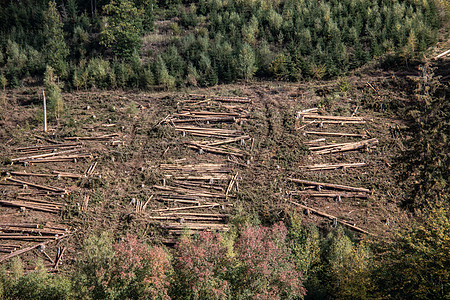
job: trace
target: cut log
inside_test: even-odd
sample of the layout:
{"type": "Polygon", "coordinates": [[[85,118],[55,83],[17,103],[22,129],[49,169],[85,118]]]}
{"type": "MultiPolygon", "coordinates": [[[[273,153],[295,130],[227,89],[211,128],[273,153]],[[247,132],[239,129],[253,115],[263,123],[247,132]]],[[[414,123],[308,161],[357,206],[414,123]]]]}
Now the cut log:
{"type": "Polygon", "coordinates": [[[246,135],[244,136],[242,136],[234,138],[224,140],[208,142],[209,141],[204,142],[200,142],[199,144],[207,146],[216,146],[231,143],[240,141],[250,139],[250,136],[246,135]]]}
{"type": "MultiPolygon", "coordinates": [[[[49,174],[37,173],[17,172],[10,172],[11,175],[20,176],[39,177],[60,177],[77,178],[75,179],[81,178],[84,176],[79,174],[65,173],[60,172],[62,173],[49,174]]],[[[53,171],[56,172],[58,171],[53,171]]]]}
{"type": "Polygon", "coordinates": [[[66,150],[66,151],[55,152],[43,154],[38,155],[30,156],[15,158],[11,159],[12,162],[19,161],[26,161],[33,160],[38,158],[42,158],[49,157],[58,156],[62,154],[65,154],[77,152],[81,151],[81,148],[77,148],[79,149],[66,150]]]}
{"type": "Polygon", "coordinates": [[[57,192],[66,193],[66,190],[55,187],[40,185],[25,181],[20,180],[13,178],[6,178],[7,181],[12,181],[10,182],[18,183],[24,185],[31,186],[29,187],[34,187],[38,189],[46,190],[54,192],[57,192]]]}
{"type": "Polygon", "coordinates": [[[245,97],[224,97],[214,96],[216,97],[212,97],[211,101],[212,100],[220,102],[233,103],[251,103],[251,101],[249,98],[245,97]]]}
{"type": "Polygon", "coordinates": [[[11,258],[21,254],[25,253],[34,249],[40,247],[44,246],[53,241],[68,237],[71,234],[66,234],[61,236],[55,237],[51,240],[48,240],[44,242],[36,244],[20,250],[18,250],[8,255],[1,257],[0,258],[0,263],[11,258]]]}
{"type": "Polygon", "coordinates": [[[230,215],[224,214],[220,214],[202,213],[193,213],[179,212],[175,212],[173,213],[160,213],[161,216],[190,216],[207,217],[226,218],[230,217],[230,215]]]}
{"type": "Polygon", "coordinates": [[[372,235],[372,234],[367,231],[356,226],[346,221],[341,220],[336,217],[323,212],[317,210],[295,202],[294,201],[290,201],[290,203],[309,211],[314,213],[320,216],[325,217],[332,220],[337,220],[337,222],[342,224],[350,228],[362,233],[372,235]]]}
{"type": "Polygon", "coordinates": [[[67,140],[106,140],[111,139],[120,135],[115,133],[114,134],[110,134],[98,136],[88,137],[67,137],[63,139],[67,140]]]}
{"type": "Polygon", "coordinates": [[[373,147],[377,145],[378,143],[378,139],[374,138],[358,142],[348,143],[335,144],[316,147],[310,147],[309,150],[313,151],[317,154],[328,154],[341,152],[352,151],[369,147],[373,147]]]}
{"type": "Polygon", "coordinates": [[[21,200],[25,201],[34,202],[40,204],[45,204],[60,207],[64,206],[65,204],[58,203],[44,200],[35,198],[21,197],[20,196],[16,198],[18,199],[16,200],[21,200]]]}
{"type": "Polygon", "coordinates": [[[220,204],[209,204],[207,205],[203,205],[184,207],[170,208],[154,210],[151,212],[159,212],[174,211],[185,210],[194,209],[211,208],[220,206],[220,204]]]}
{"type": "Polygon", "coordinates": [[[236,120],[236,118],[234,117],[210,117],[206,118],[201,118],[181,119],[175,119],[171,121],[176,124],[181,123],[185,123],[204,122],[230,122],[234,123],[236,120]]]}
{"type": "Polygon", "coordinates": [[[300,168],[310,171],[327,170],[332,170],[342,168],[349,168],[362,167],[368,165],[365,163],[343,163],[341,164],[319,164],[307,166],[300,166],[300,168]]]}
{"type": "Polygon", "coordinates": [[[310,131],[306,131],[303,133],[308,134],[318,135],[333,136],[340,136],[353,137],[364,138],[368,136],[365,134],[354,134],[348,133],[330,132],[326,132],[310,131]]]}
{"type": "Polygon", "coordinates": [[[302,114],[302,117],[306,119],[306,118],[310,119],[323,120],[344,121],[371,121],[374,119],[369,118],[359,117],[355,117],[335,116],[321,115],[315,114],[302,114]]]}
{"type": "Polygon", "coordinates": [[[212,221],[223,222],[224,220],[223,218],[211,217],[206,217],[186,216],[150,216],[146,218],[152,220],[177,220],[178,220],[182,219],[192,221],[212,221]]]}
{"type": "Polygon", "coordinates": [[[185,229],[196,230],[206,230],[208,229],[213,230],[228,231],[229,227],[223,224],[211,223],[171,223],[167,224],[160,224],[161,227],[167,229],[181,230],[185,229]]]}
{"type": "Polygon", "coordinates": [[[318,186],[331,189],[345,190],[349,191],[360,192],[371,194],[373,193],[369,189],[354,187],[342,185],[326,183],[316,182],[291,178],[287,178],[292,182],[293,182],[301,184],[314,186],[318,186]]]}
{"type": "Polygon", "coordinates": [[[53,239],[56,237],[52,236],[46,236],[30,235],[26,235],[4,234],[0,234],[0,241],[1,239],[10,240],[18,240],[29,241],[44,240],[53,239]]]}
{"type": "Polygon", "coordinates": [[[245,152],[241,150],[239,150],[243,152],[238,152],[228,151],[224,149],[218,147],[214,147],[203,145],[196,144],[195,142],[186,142],[185,144],[190,148],[198,150],[203,150],[203,151],[215,154],[227,155],[231,155],[243,158],[245,154],[245,152]]]}
{"type": "Polygon", "coordinates": [[[52,149],[57,149],[63,147],[74,147],[83,145],[80,143],[59,143],[61,144],[44,145],[40,145],[24,147],[16,148],[15,150],[20,151],[37,150],[52,149]]]}
{"type": "Polygon", "coordinates": [[[0,200],[0,205],[16,207],[20,207],[19,208],[23,207],[35,210],[52,213],[57,213],[62,209],[60,208],[54,207],[50,207],[46,205],[40,204],[39,206],[36,202],[36,204],[32,204],[24,202],[14,201],[10,201],[0,200]]]}
{"type": "Polygon", "coordinates": [[[338,193],[334,192],[316,192],[309,190],[305,191],[290,191],[289,194],[309,197],[316,198],[335,198],[339,197],[344,198],[360,198],[364,199],[369,197],[370,196],[366,193],[352,193],[346,192],[348,193],[342,192],[338,193]]]}
{"type": "Polygon", "coordinates": [[[450,49],[434,57],[434,60],[436,60],[440,58],[450,54],[450,49]]]}

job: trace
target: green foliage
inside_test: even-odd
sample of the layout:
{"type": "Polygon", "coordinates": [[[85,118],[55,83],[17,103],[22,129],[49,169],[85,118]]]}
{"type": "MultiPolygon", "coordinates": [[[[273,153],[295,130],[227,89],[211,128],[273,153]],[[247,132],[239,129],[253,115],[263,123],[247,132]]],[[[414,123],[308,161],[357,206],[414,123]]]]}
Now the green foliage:
{"type": "Polygon", "coordinates": [[[107,16],[104,22],[104,27],[100,34],[100,44],[105,46],[111,48],[116,56],[122,58],[130,58],[135,52],[139,52],[140,47],[142,43],[143,19],[143,12],[134,6],[133,2],[126,0],[113,0],[103,8],[107,16]]]}
{"type": "Polygon", "coordinates": [[[0,73],[0,86],[3,90],[4,92],[6,89],[7,84],[8,86],[8,81],[6,77],[5,77],[3,73],[0,73]]]}
{"type": "Polygon", "coordinates": [[[26,274],[23,273],[23,266],[20,261],[16,259],[11,265],[13,276],[6,277],[6,276],[0,273],[0,299],[31,299],[42,300],[46,299],[50,300],[55,299],[59,299],[63,300],[67,299],[75,299],[72,290],[72,283],[67,277],[48,274],[42,262],[38,262],[35,270],[26,274]]]}
{"type": "Polygon", "coordinates": [[[108,74],[110,71],[110,63],[107,61],[100,58],[94,58],[89,60],[88,64],[86,68],[86,72],[88,73],[88,86],[96,86],[100,88],[106,88],[109,83],[108,78],[108,74]]]}
{"type": "Polygon", "coordinates": [[[366,299],[368,295],[370,262],[369,259],[369,253],[364,243],[354,244],[349,237],[345,235],[342,227],[338,227],[337,229],[331,232],[327,239],[324,251],[326,262],[324,270],[328,285],[329,293],[340,299],[366,299]]]}
{"type": "Polygon", "coordinates": [[[405,0],[383,1],[348,1],[328,0],[319,2],[288,0],[271,1],[267,0],[249,1],[235,0],[193,1],[118,0],[93,2],[77,0],[70,0],[61,5],[61,16],[54,1],[41,0],[35,1],[27,0],[8,4],[0,13],[0,59],[0,67],[11,86],[19,86],[26,76],[42,75],[48,63],[62,80],[68,79],[76,89],[92,87],[131,88],[150,88],[156,84],[168,89],[185,84],[192,85],[211,86],[221,82],[226,83],[241,79],[249,80],[255,76],[280,80],[295,81],[303,79],[324,79],[340,75],[386,53],[395,53],[402,59],[409,60],[426,50],[436,39],[436,32],[440,24],[439,13],[444,9],[435,1],[413,1],[405,0]],[[171,19],[170,27],[176,37],[169,38],[167,48],[154,50],[143,59],[139,55],[143,34],[153,29],[154,14],[171,19]],[[112,53],[121,63],[112,63],[106,81],[99,61],[109,57],[112,53]],[[145,68],[136,59],[159,65],[158,56],[162,57],[168,71],[145,68]],[[87,70],[88,66],[98,70],[87,70]]]}
{"type": "Polygon", "coordinates": [[[256,71],[257,70],[256,65],[256,60],[254,52],[251,46],[247,43],[245,43],[240,50],[238,57],[238,66],[237,66],[239,74],[239,77],[244,79],[247,80],[252,78],[256,71]]]}
{"type": "Polygon", "coordinates": [[[400,166],[403,170],[403,183],[413,186],[408,199],[404,203],[411,208],[433,207],[438,203],[447,203],[449,198],[449,185],[448,181],[450,177],[449,160],[449,153],[450,145],[448,135],[450,131],[449,126],[450,103],[449,102],[450,88],[448,84],[441,84],[428,63],[420,67],[420,76],[413,78],[416,85],[415,93],[416,103],[408,110],[409,126],[405,132],[407,149],[400,160],[400,166]]]}
{"type": "Polygon", "coordinates": [[[155,61],[155,73],[157,80],[158,84],[159,84],[167,89],[172,89],[175,85],[175,78],[171,75],[170,75],[165,62],[164,59],[160,56],[158,56],[155,61]]]}
{"type": "Polygon", "coordinates": [[[370,275],[372,264],[371,259],[372,255],[365,244],[353,242],[345,233],[341,226],[333,230],[323,239],[319,233],[318,228],[313,225],[301,226],[301,221],[300,217],[292,214],[289,229],[289,238],[291,242],[292,254],[298,270],[302,272],[305,278],[305,287],[308,291],[307,295],[308,299],[366,299],[370,296],[369,291],[371,287],[370,275]]]}
{"type": "Polygon", "coordinates": [[[48,10],[44,12],[44,24],[43,35],[46,39],[42,50],[44,55],[46,59],[47,64],[54,69],[56,74],[62,77],[66,75],[67,71],[67,65],[66,58],[69,54],[69,51],[65,42],[63,29],[63,25],[56,7],[56,2],[52,1],[49,1],[48,10]]]}
{"type": "Polygon", "coordinates": [[[95,299],[105,299],[107,294],[104,286],[98,274],[100,272],[107,269],[113,261],[114,254],[112,242],[112,238],[108,232],[104,231],[99,236],[92,235],[85,240],[83,247],[83,256],[77,260],[77,272],[74,276],[74,281],[78,289],[76,292],[78,296],[85,298],[89,297],[95,299]]]}
{"type": "Polygon", "coordinates": [[[310,277],[310,274],[314,275],[317,271],[317,267],[320,262],[320,238],[318,228],[313,225],[301,226],[301,218],[295,214],[291,216],[288,238],[292,241],[291,249],[292,247],[292,254],[298,270],[301,272],[306,280],[310,277]]]}
{"type": "Polygon", "coordinates": [[[450,210],[447,205],[425,211],[420,221],[413,224],[410,228],[399,232],[394,242],[383,249],[384,254],[380,257],[378,266],[374,273],[375,284],[373,294],[381,299],[450,299],[450,257],[447,253],[450,253],[450,210]]]}
{"type": "Polygon", "coordinates": [[[55,75],[52,66],[47,66],[45,74],[44,83],[45,88],[46,92],[46,97],[48,110],[55,119],[59,120],[64,110],[64,106],[61,91],[61,89],[59,85],[57,76],[55,75]]]}

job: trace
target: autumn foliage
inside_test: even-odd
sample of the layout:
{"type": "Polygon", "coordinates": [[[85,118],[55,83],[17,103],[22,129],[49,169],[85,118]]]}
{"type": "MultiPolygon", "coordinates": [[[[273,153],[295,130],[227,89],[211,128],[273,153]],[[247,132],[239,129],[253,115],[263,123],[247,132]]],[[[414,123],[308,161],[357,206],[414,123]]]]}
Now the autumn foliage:
{"type": "Polygon", "coordinates": [[[283,224],[279,223],[270,228],[266,227],[261,227],[244,226],[239,230],[236,238],[230,236],[224,239],[218,234],[206,232],[201,233],[197,239],[183,238],[177,246],[174,259],[174,264],[176,276],[176,286],[173,296],[188,299],[222,299],[233,298],[256,299],[290,299],[303,296],[306,292],[302,285],[302,276],[296,269],[291,259],[291,252],[286,239],[287,229],[283,224]]]}

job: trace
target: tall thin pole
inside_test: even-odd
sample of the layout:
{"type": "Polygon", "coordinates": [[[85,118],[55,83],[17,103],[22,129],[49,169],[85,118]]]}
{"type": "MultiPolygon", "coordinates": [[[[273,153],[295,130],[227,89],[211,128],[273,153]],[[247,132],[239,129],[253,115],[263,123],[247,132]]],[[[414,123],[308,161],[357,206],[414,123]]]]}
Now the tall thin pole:
{"type": "Polygon", "coordinates": [[[45,90],[42,90],[43,94],[43,101],[44,117],[44,132],[47,132],[47,114],[46,103],[45,90]]]}

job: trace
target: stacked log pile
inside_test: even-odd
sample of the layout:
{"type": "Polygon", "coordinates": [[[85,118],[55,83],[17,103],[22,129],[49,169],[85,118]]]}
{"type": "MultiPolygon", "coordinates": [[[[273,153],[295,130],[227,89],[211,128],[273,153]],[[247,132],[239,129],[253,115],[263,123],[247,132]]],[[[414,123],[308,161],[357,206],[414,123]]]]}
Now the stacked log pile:
{"type": "MultiPolygon", "coordinates": [[[[318,131],[304,130],[303,135],[314,135],[325,136],[325,138],[311,140],[305,143],[309,147],[308,149],[316,154],[330,154],[364,149],[366,150],[375,148],[378,143],[378,139],[374,138],[353,142],[355,141],[340,143],[322,144],[326,142],[326,137],[338,137],[361,138],[366,138],[370,136],[368,132],[360,133],[332,132],[318,131]]],[[[340,125],[353,124],[364,124],[367,122],[371,122],[374,120],[370,118],[351,116],[350,117],[340,116],[320,115],[317,108],[314,108],[301,111],[297,113],[296,122],[298,124],[302,124],[302,126],[297,125],[297,129],[304,129],[308,126],[312,125],[316,125],[321,128],[326,124],[336,124],[340,125]]]]}
{"type": "MultiPolygon", "coordinates": [[[[185,146],[201,153],[210,153],[228,157],[226,159],[220,158],[218,163],[191,161],[184,160],[184,163],[168,164],[160,164],[159,169],[165,173],[162,183],[153,186],[155,193],[153,200],[159,204],[158,208],[151,210],[147,218],[172,235],[178,235],[188,229],[191,234],[204,230],[215,231],[226,231],[230,228],[226,225],[229,216],[227,212],[232,205],[229,200],[234,198],[234,193],[238,188],[238,172],[234,173],[230,163],[247,166],[237,160],[251,154],[243,147],[252,138],[238,128],[250,115],[245,105],[251,103],[250,99],[243,97],[232,97],[197,95],[189,95],[188,99],[181,101],[184,108],[179,112],[167,116],[154,126],[159,126],[163,124],[174,126],[175,131],[185,136],[192,136],[196,139],[185,141],[185,146]]],[[[138,201],[136,211],[142,211],[143,203],[138,201]]]]}
{"type": "MultiPolygon", "coordinates": [[[[303,135],[308,136],[313,135],[321,137],[304,143],[312,153],[320,155],[327,154],[332,154],[358,150],[370,150],[376,147],[378,143],[378,139],[374,138],[369,138],[370,134],[366,131],[357,133],[351,132],[337,132],[317,130],[305,130],[310,126],[316,126],[319,128],[323,128],[329,124],[344,126],[345,125],[365,124],[369,122],[373,122],[373,119],[369,118],[355,116],[357,108],[352,116],[335,116],[319,114],[318,108],[313,108],[298,112],[296,118],[296,126],[297,130],[303,130],[303,135]],[[326,143],[329,137],[335,137],[351,139],[359,138],[364,140],[356,141],[326,143]]],[[[313,181],[293,178],[287,179],[292,182],[304,186],[299,190],[291,190],[287,192],[290,198],[297,197],[303,202],[314,199],[332,199],[340,203],[343,198],[349,198],[366,199],[373,193],[369,189],[344,185],[313,181]]],[[[346,162],[342,163],[325,163],[306,166],[299,166],[302,171],[326,171],[339,169],[344,170],[351,168],[357,168],[367,166],[364,162],[346,162]]],[[[290,201],[298,207],[303,208],[307,213],[312,212],[320,216],[333,220],[334,225],[340,223],[353,229],[363,233],[369,233],[349,222],[338,219],[338,218],[301,203],[290,201]]]]}
{"type": "Polygon", "coordinates": [[[166,230],[172,235],[179,235],[186,229],[193,233],[204,230],[227,231],[228,227],[226,224],[227,214],[222,213],[231,205],[228,200],[233,197],[233,192],[236,188],[237,175],[231,176],[232,169],[227,164],[217,163],[200,163],[196,164],[164,164],[160,165],[160,169],[167,172],[163,181],[162,185],[154,185],[155,195],[154,199],[165,206],[164,207],[150,211],[151,215],[147,219],[157,222],[158,226],[166,230]]]}
{"type": "Polygon", "coordinates": [[[373,193],[369,189],[336,184],[316,182],[312,181],[290,178],[289,177],[289,181],[299,184],[303,185],[304,189],[300,191],[289,191],[289,194],[293,195],[297,195],[304,196],[308,198],[321,197],[335,198],[336,200],[340,201],[341,198],[367,198],[373,193]]]}
{"type": "Polygon", "coordinates": [[[65,248],[58,248],[55,259],[53,259],[46,253],[45,246],[50,243],[67,237],[71,235],[71,233],[68,228],[60,225],[43,224],[35,223],[0,223],[0,254],[0,263],[16,256],[24,254],[38,248],[37,254],[44,255],[44,257],[52,263],[52,267],[55,268],[60,264],[65,248]]]}
{"type": "MultiPolygon", "coordinates": [[[[249,118],[249,113],[246,109],[233,107],[223,107],[214,108],[220,111],[198,110],[183,110],[180,112],[169,115],[155,125],[156,126],[163,124],[169,124],[174,127],[176,132],[180,132],[183,136],[190,135],[202,138],[202,140],[193,140],[185,142],[186,146],[201,153],[208,153],[243,158],[249,155],[249,152],[233,145],[237,143],[243,146],[250,137],[240,130],[223,128],[225,126],[236,123],[240,124],[249,118]],[[221,125],[220,128],[208,125],[221,125]]],[[[224,102],[228,103],[232,102],[240,104],[245,103],[252,103],[248,98],[238,97],[228,97],[214,96],[210,97],[202,95],[190,95],[189,99],[182,102],[185,104],[200,100],[200,102],[194,102],[196,105],[204,103],[204,101],[209,101],[224,102]]]]}
{"type": "Polygon", "coordinates": [[[79,142],[64,143],[37,136],[41,140],[47,141],[51,144],[40,144],[31,146],[15,148],[16,158],[10,159],[13,164],[19,163],[23,164],[23,170],[8,171],[3,179],[2,185],[8,185],[13,188],[2,193],[7,196],[0,200],[0,206],[19,208],[21,211],[28,210],[57,214],[61,212],[66,205],[56,200],[72,192],[68,189],[64,187],[59,187],[62,179],[80,179],[88,177],[92,175],[97,164],[95,161],[84,174],[80,174],[72,172],[60,170],[60,165],[56,165],[57,170],[51,170],[44,172],[31,172],[27,170],[28,166],[40,163],[56,164],[60,162],[66,162],[77,163],[79,159],[93,158],[92,154],[87,152],[83,144],[79,142]],[[54,179],[58,181],[58,186],[39,183],[46,179],[54,179]]]}
{"type": "Polygon", "coordinates": [[[21,163],[25,165],[29,164],[42,163],[65,162],[70,161],[77,162],[78,159],[85,158],[89,158],[93,155],[85,152],[82,144],[78,143],[63,143],[59,144],[42,145],[25,147],[15,149],[20,155],[27,155],[10,159],[14,163],[21,163]]]}

